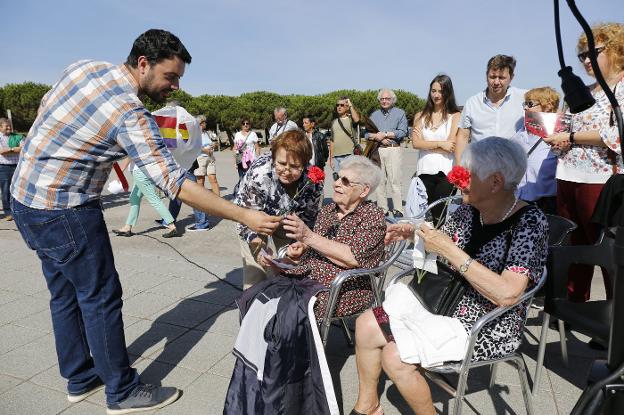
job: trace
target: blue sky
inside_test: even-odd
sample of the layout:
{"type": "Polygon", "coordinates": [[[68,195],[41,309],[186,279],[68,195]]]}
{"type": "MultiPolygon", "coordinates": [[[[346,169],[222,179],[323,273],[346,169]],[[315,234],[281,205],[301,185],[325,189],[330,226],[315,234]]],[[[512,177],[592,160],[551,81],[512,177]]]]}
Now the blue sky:
{"type": "MultiPolygon", "coordinates": [[[[79,59],[96,59],[119,63],[124,61],[135,38],[150,27],[167,29],[179,36],[193,57],[180,86],[192,95],[211,94],[237,95],[244,92],[263,90],[286,94],[318,94],[338,89],[377,89],[383,87],[404,89],[425,96],[430,80],[439,73],[451,75],[459,104],[485,86],[485,66],[488,58],[497,53],[513,54],[518,62],[513,85],[524,88],[548,85],[560,89],[554,34],[552,0],[441,0],[425,2],[414,0],[371,1],[281,0],[250,1],[230,0],[199,1],[189,0],[166,1],[160,0],[139,1],[113,0],[69,1],[6,0],[0,9],[2,14],[3,63],[0,67],[0,85],[30,81],[53,84],[67,65],[79,59]]],[[[624,21],[621,0],[577,0],[577,4],[590,24],[605,21],[624,21]]],[[[560,0],[563,40],[567,64],[588,80],[575,56],[575,45],[581,30],[568,9],[565,0],[560,0]]]]}

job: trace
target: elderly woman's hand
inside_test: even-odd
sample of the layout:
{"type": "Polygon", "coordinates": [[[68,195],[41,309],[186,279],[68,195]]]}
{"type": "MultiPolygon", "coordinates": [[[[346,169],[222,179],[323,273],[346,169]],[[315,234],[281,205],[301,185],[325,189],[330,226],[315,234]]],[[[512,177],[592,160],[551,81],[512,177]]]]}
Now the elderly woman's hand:
{"type": "Polygon", "coordinates": [[[286,216],[283,220],[283,227],[286,232],[286,236],[299,242],[305,242],[313,233],[305,223],[295,214],[291,214],[286,216]]]}
{"type": "Polygon", "coordinates": [[[386,245],[396,241],[401,240],[409,239],[413,237],[415,228],[414,225],[407,223],[399,223],[397,224],[392,224],[388,226],[385,235],[384,242],[386,245]]]}
{"type": "Polygon", "coordinates": [[[446,256],[445,254],[449,248],[456,246],[452,239],[444,233],[431,227],[428,224],[424,223],[416,230],[416,234],[424,240],[424,246],[426,251],[446,256]]]}
{"type": "Polygon", "coordinates": [[[301,257],[306,247],[306,245],[301,242],[295,241],[297,242],[292,243],[288,246],[286,256],[292,260],[296,261],[297,260],[301,257]]]}

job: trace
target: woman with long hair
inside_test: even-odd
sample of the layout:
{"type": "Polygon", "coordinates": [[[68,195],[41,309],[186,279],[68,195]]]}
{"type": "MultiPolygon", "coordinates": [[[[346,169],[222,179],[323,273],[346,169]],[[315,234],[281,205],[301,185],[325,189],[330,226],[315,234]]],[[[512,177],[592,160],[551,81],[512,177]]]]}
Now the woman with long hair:
{"type": "MultiPolygon", "coordinates": [[[[437,76],[431,81],[426,103],[423,110],[415,115],[413,123],[412,142],[413,148],[420,150],[416,173],[426,187],[429,204],[436,200],[451,195],[454,187],[446,180],[446,175],[451,169],[453,165],[455,145],[455,136],[457,132],[460,112],[456,104],[452,82],[447,75],[442,74],[437,76]]],[[[442,214],[443,205],[432,211],[435,220],[442,214]]]]}

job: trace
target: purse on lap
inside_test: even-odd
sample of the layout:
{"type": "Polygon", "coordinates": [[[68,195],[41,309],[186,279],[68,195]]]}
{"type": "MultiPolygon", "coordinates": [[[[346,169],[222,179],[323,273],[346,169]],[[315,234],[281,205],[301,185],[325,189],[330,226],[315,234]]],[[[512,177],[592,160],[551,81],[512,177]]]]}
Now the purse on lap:
{"type": "MultiPolygon", "coordinates": [[[[442,261],[437,260],[438,275],[427,271],[419,284],[416,273],[408,285],[411,291],[426,309],[433,314],[451,316],[470,285],[461,274],[442,261]]],[[[470,240],[464,248],[465,252],[474,258],[480,249],[500,234],[514,227],[519,219],[529,206],[525,206],[503,222],[485,227],[481,227],[479,219],[479,212],[474,208],[472,222],[472,235],[470,240]]],[[[507,232],[507,254],[511,245],[512,232],[507,232]]]]}

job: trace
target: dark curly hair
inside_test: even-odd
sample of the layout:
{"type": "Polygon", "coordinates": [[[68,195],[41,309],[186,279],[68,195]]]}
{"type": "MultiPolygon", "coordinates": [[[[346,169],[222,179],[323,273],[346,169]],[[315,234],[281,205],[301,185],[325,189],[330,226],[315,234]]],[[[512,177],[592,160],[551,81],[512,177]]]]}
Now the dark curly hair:
{"type": "Polygon", "coordinates": [[[141,55],[146,57],[150,65],[154,65],[166,59],[170,59],[176,56],[182,60],[185,64],[190,64],[192,59],[189,53],[178,37],[167,31],[158,29],[150,29],[139,36],[134,42],[125,64],[135,69],[138,64],[138,59],[141,55]]]}

